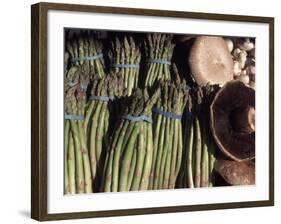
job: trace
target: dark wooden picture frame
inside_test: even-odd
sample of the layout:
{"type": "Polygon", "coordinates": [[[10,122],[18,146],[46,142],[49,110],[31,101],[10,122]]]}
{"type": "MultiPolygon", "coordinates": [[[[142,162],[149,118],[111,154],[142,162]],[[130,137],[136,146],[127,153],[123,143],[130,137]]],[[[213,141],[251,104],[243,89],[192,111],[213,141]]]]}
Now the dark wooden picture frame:
{"type": "Polygon", "coordinates": [[[150,10],[146,9],[108,7],[97,6],[48,3],[39,3],[31,6],[31,38],[32,42],[31,47],[31,113],[31,131],[32,137],[31,158],[32,162],[31,167],[31,187],[31,218],[41,221],[65,219],[72,219],[98,217],[120,216],[131,215],[149,214],[179,212],[233,208],[240,208],[266,206],[274,206],[274,18],[268,17],[245,16],[202,13],[175,11],[150,10]],[[48,192],[47,191],[47,125],[47,110],[48,106],[47,101],[47,29],[47,14],[49,10],[56,10],[105,13],[138,15],[183,18],[191,18],[211,20],[218,20],[262,23],[269,24],[269,75],[270,73],[269,82],[269,103],[269,167],[269,200],[242,202],[195,205],[149,208],[102,211],[93,211],[73,213],[53,214],[48,214],[47,205],[48,192]]]}

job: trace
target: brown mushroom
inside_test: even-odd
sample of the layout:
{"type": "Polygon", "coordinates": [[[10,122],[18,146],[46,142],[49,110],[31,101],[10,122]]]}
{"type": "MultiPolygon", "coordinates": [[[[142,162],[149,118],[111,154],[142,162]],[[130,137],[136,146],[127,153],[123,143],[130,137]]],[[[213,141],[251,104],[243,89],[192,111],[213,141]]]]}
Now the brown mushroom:
{"type": "Polygon", "coordinates": [[[228,184],[233,185],[251,185],[255,184],[255,163],[251,161],[247,161],[241,162],[220,159],[216,161],[215,166],[215,170],[228,184]]]}
{"type": "Polygon", "coordinates": [[[227,45],[222,37],[208,36],[199,36],[195,40],[190,52],[189,61],[192,76],[195,81],[199,86],[203,86],[207,84],[218,84],[222,85],[228,81],[233,80],[233,62],[232,57],[228,49],[227,45]]]}
{"type": "Polygon", "coordinates": [[[249,160],[255,158],[255,90],[247,86],[241,81],[230,81],[223,86],[217,93],[210,107],[210,122],[212,133],[217,144],[223,153],[230,158],[237,161],[249,160]]]}

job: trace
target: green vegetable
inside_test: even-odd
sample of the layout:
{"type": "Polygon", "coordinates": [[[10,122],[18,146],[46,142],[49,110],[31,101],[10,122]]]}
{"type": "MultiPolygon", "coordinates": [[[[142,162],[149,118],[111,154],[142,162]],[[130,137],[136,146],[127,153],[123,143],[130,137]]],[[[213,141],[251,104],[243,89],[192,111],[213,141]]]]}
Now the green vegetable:
{"type": "MultiPolygon", "coordinates": [[[[150,177],[149,189],[162,189],[175,188],[176,183],[182,162],[183,145],[182,144],[182,136],[178,136],[182,134],[181,119],[162,114],[156,111],[155,112],[152,119],[157,122],[153,127],[154,151],[152,159],[152,167],[150,177]]],[[[179,76],[175,67],[174,66],[174,71],[176,79],[173,81],[166,81],[164,80],[160,82],[161,95],[156,104],[156,109],[168,113],[175,116],[180,116],[183,112],[187,98],[187,92],[185,89],[185,81],[180,80],[179,76]]]]}
{"type": "Polygon", "coordinates": [[[95,78],[101,78],[105,76],[104,67],[105,69],[103,57],[101,57],[94,59],[84,59],[82,58],[96,56],[102,54],[102,49],[103,47],[101,43],[97,38],[97,36],[92,32],[84,31],[78,34],[78,37],[76,33],[70,37],[68,34],[66,44],[66,49],[70,56],[71,65],[80,66],[82,67],[84,72],[90,76],[90,80],[93,80],[95,78]]]}
{"type": "Polygon", "coordinates": [[[195,88],[190,91],[190,96],[186,108],[186,116],[184,134],[184,156],[180,171],[182,179],[178,180],[179,186],[177,187],[187,187],[191,188],[196,187],[204,187],[213,186],[214,182],[214,173],[213,171],[216,158],[216,147],[210,131],[209,122],[209,108],[215,94],[219,87],[216,85],[206,85],[208,86],[195,88]]]}
{"type": "Polygon", "coordinates": [[[117,74],[118,72],[121,76],[125,87],[127,91],[128,96],[130,96],[134,90],[138,87],[139,67],[141,56],[140,51],[140,47],[136,45],[134,38],[131,36],[125,36],[121,38],[116,37],[114,41],[111,42],[111,48],[109,52],[109,56],[111,64],[111,71],[117,74]],[[126,65],[128,67],[122,67],[126,65]]]}
{"type": "Polygon", "coordinates": [[[69,183],[69,192],[70,194],[74,194],[76,193],[75,172],[75,151],[74,147],[73,136],[72,132],[69,133],[69,138],[68,151],[67,164],[66,164],[68,169],[69,183]]]}
{"type": "MultiPolygon", "coordinates": [[[[79,133],[78,124],[76,120],[70,120],[70,125],[73,136],[75,152],[75,158],[76,178],[76,189],[77,193],[84,193],[85,191],[85,184],[84,173],[83,160],[82,153],[81,140],[79,136],[79,133]]],[[[68,114],[77,115],[78,113],[77,102],[73,91],[69,91],[66,96],[66,111],[68,114]]]]}
{"type": "Polygon", "coordinates": [[[146,75],[144,81],[143,79],[144,86],[149,87],[153,86],[158,80],[171,80],[170,67],[170,65],[168,64],[171,60],[173,52],[174,46],[172,42],[172,35],[166,34],[152,33],[154,34],[147,34],[147,36],[144,42],[145,49],[147,62],[147,70],[146,75]],[[161,60],[166,62],[157,62],[152,60],[161,60]]]}
{"type": "Polygon", "coordinates": [[[64,193],[66,194],[70,194],[69,176],[68,171],[68,162],[67,162],[69,150],[69,138],[70,126],[69,121],[66,120],[65,122],[64,131],[64,193]]]}
{"type": "MultiPolygon", "coordinates": [[[[103,190],[107,192],[109,191],[114,192],[119,191],[144,190],[148,189],[149,181],[149,175],[151,171],[151,159],[153,152],[152,125],[148,123],[145,120],[135,121],[121,117],[110,140],[109,145],[109,150],[107,154],[107,159],[102,186],[104,186],[103,190]]],[[[151,117],[151,109],[160,94],[160,90],[156,90],[152,95],[148,94],[147,90],[143,90],[138,89],[124,104],[124,116],[129,115],[138,117],[139,116],[144,116],[151,117]]]]}

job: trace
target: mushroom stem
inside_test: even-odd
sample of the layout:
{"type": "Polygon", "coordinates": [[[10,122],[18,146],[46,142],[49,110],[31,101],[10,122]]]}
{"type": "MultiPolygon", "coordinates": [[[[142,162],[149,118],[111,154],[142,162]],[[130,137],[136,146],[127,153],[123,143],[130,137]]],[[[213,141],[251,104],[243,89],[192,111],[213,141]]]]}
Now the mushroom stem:
{"type": "Polygon", "coordinates": [[[234,130],[234,131],[242,133],[251,133],[255,131],[255,108],[251,106],[246,106],[248,107],[241,107],[234,110],[230,113],[230,122],[234,130]]]}

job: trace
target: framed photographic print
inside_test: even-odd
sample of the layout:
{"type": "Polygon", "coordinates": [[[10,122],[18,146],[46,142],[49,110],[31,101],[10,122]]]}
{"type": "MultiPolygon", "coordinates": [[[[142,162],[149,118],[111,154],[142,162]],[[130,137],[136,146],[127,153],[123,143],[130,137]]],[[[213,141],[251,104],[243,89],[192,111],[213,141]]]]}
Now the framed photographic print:
{"type": "Polygon", "coordinates": [[[187,12],[48,3],[32,4],[32,66],[32,200],[31,217],[39,221],[52,220],[131,215],[266,206],[272,206],[274,202],[274,18],[187,12]]]}

